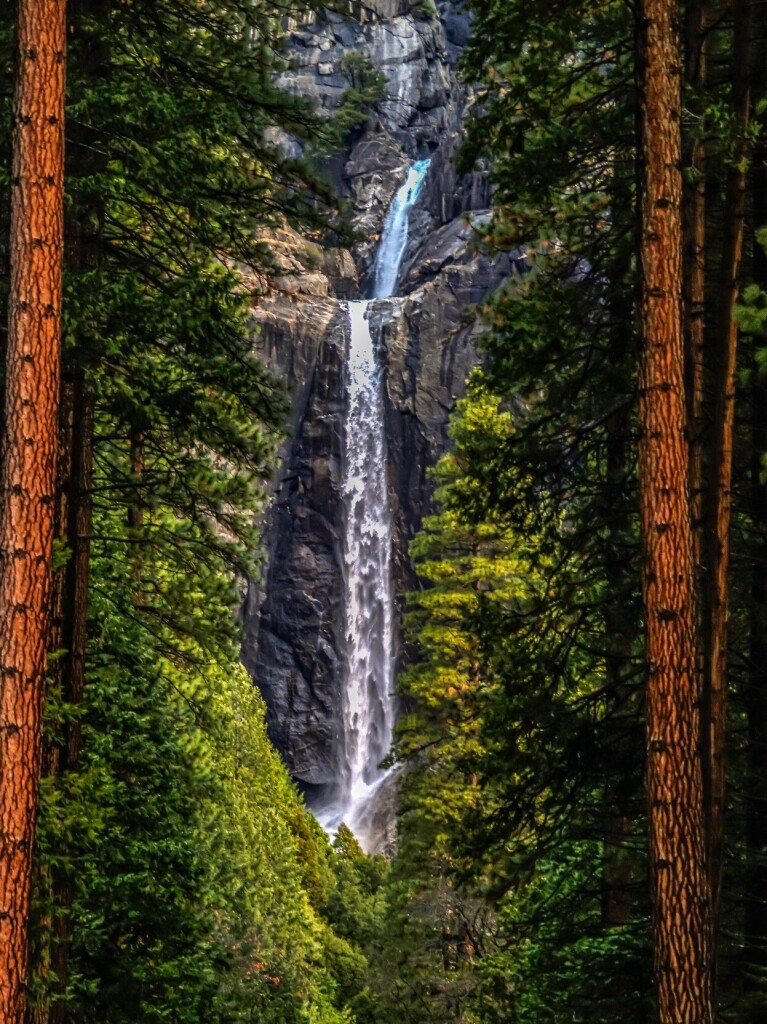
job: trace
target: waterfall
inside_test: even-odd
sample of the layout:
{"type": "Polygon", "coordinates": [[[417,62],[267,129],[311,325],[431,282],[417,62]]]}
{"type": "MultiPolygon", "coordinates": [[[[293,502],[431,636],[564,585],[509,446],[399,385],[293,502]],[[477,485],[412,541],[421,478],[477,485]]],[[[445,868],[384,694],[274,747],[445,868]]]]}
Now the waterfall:
{"type": "Polygon", "coordinates": [[[401,262],[407,243],[410,211],[417,201],[428,171],[431,161],[427,159],[417,162],[412,166],[405,182],[397,192],[389,208],[383,230],[376,260],[373,298],[387,298],[395,294],[401,262]]]}
{"type": "Polygon", "coordinates": [[[369,302],[349,302],[350,338],[346,367],[348,409],[345,427],[345,458],[343,490],[347,521],[345,562],[346,578],[346,643],[347,661],[343,700],[343,757],[342,802],[345,820],[354,831],[361,832],[359,819],[385,774],[377,767],[389,751],[394,721],[393,686],[393,592],[391,574],[392,529],[387,486],[382,370],[378,367],[369,322],[369,302]]]}
{"type": "Polygon", "coordinates": [[[377,792],[388,773],[378,766],[390,750],[395,713],[394,691],[394,600],[391,565],[392,523],[388,492],[383,390],[385,369],[379,363],[368,317],[373,302],[394,294],[408,238],[409,214],[419,196],[430,165],[429,159],[416,162],[392,201],[385,222],[376,261],[372,299],[348,302],[349,338],[345,367],[347,410],[344,433],[345,449],[342,490],[346,514],[345,563],[346,664],[343,691],[341,764],[338,790],[332,804],[318,812],[319,821],[331,831],[344,821],[368,851],[375,846],[378,831],[371,811],[377,792]]]}

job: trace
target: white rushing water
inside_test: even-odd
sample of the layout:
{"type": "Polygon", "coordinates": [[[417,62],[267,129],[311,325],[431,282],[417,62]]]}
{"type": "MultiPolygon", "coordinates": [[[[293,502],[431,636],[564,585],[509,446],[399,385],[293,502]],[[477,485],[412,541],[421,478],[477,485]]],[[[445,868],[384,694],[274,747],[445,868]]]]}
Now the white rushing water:
{"type": "Polygon", "coordinates": [[[392,548],[392,522],[388,491],[383,389],[384,369],[377,357],[369,318],[372,301],[394,295],[408,239],[409,213],[419,196],[431,161],[417,161],[389,207],[376,260],[373,299],[348,302],[349,340],[345,366],[347,413],[344,430],[345,452],[342,488],[346,516],[345,561],[346,667],[343,692],[342,751],[338,792],[330,805],[318,812],[319,819],[331,832],[343,821],[354,831],[364,848],[374,849],[378,836],[372,810],[375,796],[388,773],[379,766],[390,750],[395,714],[394,689],[394,598],[391,566],[392,548]]]}
{"type": "Polygon", "coordinates": [[[390,747],[394,718],[393,687],[393,593],[391,573],[392,528],[387,484],[382,373],[377,361],[369,323],[369,302],[349,302],[350,341],[346,364],[348,412],[345,427],[345,463],[343,475],[343,492],[347,521],[345,562],[346,578],[346,640],[347,660],[343,702],[343,772],[341,798],[344,819],[355,832],[362,833],[360,817],[385,774],[378,768],[390,747]]]}
{"type": "Polygon", "coordinates": [[[418,199],[430,166],[430,160],[426,159],[417,162],[411,167],[406,180],[394,197],[387,214],[376,259],[373,298],[384,298],[392,296],[395,292],[402,260],[408,240],[409,214],[418,199]]]}

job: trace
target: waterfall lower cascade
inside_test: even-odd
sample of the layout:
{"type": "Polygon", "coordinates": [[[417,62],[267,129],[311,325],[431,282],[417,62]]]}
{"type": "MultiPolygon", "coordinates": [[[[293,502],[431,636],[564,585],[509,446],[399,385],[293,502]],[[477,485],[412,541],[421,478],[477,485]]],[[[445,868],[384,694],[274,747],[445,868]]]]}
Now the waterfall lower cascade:
{"type": "Polygon", "coordinates": [[[386,218],[377,255],[372,300],[348,301],[349,337],[345,368],[347,411],[344,434],[345,452],[342,487],[346,514],[345,565],[346,663],[343,689],[342,750],[338,791],[331,804],[318,812],[319,821],[332,831],[345,821],[366,850],[374,849],[379,831],[373,811],[376,796],[389,772],[379,767],[390,748],[395,716],[394,687],[394,601],[391,566],[392,522],[388,491],[383,389],[385,371],[378,358],[371,331],[369,316],[372,303],[395,294],[403,256],[407,247],[410,211],[417,201],[430,166],[430,160],[420,160],[411,167],[406,180],[393,199],[386,218]]]}

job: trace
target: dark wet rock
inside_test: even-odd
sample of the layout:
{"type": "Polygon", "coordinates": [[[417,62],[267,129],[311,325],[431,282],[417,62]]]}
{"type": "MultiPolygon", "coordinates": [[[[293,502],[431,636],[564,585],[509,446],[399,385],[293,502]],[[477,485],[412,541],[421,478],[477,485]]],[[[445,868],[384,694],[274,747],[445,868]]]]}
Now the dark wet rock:
{"type": "Polygon", "coordinates": [[[269,732],[297,778],[314,784],[331,780],[336,770],[334,738],[340,714],[339,660],[343,649],[343,612],[340,475],[343,414],[343,363],[345,347],[345,316],[337,301],[304,301],[298,306],[272,296],[256,311],[261,330],[258,346],[271,366],[291,383],[292,437],[284,446],[282,467],[266,522],[269,559],[262,586],[252,582],[243,609],[245,632],[243,659],[267,701],[269,732]]]}

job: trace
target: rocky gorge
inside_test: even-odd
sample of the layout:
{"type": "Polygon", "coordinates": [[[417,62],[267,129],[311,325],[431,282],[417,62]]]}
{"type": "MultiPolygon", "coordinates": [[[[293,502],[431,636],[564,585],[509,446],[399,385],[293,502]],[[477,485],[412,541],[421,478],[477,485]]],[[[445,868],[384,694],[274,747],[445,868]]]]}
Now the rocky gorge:
{"type": "MultiPolygon", "coordinates": [[[[345,574],[347,512],[342,491],[345,417],[349,408],[343,369],[349,341],[348,300],[370,295],[376,254],[388,208],[415,160],[431,161],[418,202],[410,212],[409,229],[393,297],[378,299],[369,306],[370,330],[381,366],[387,485],[391,515],[391,560],[395,606],[401,614],[407,592],[418,584],[407,550],[431,504],[428,469],[446,449],[448,417],[477,358],[476,337],[480,328],[470,311],[514,269],[513,258],[483,253],[473,226],[487,214],[491,186],[482,169],[460,178],[453,164],[465,117],[471,116],[470,94],[458,79],[457,63],[471,26],[459,3],[445,0],[433,9],[427,1],[379,0],[367,4],[351,3],[348,15],[327,11],[310,23],[289,25],[290,69],[282,75],[283,86],[311,99],[328,115],[338,108],[349,83],[342,70],[344,54],[359,53],[387,77],[386,93],[347,153],[331,167],[339,189],[352,205],[352,222],[360,240],[350,249],[323,250],[285,228],[270,240],[277,269],[254,310],[255,341],[266,363],[289,384],[291,403],[289,433],[266,522],[267,563],[261,580],[249,583],[242,610],[244,632],[243,661],[266,699],[270,734],[311,806],[321,806],[338,784],[343,749],[342,720],[347,659],[345,574]]],[[[399,665],[405,659],[395,622],[392,657],[399,665]]]]}

